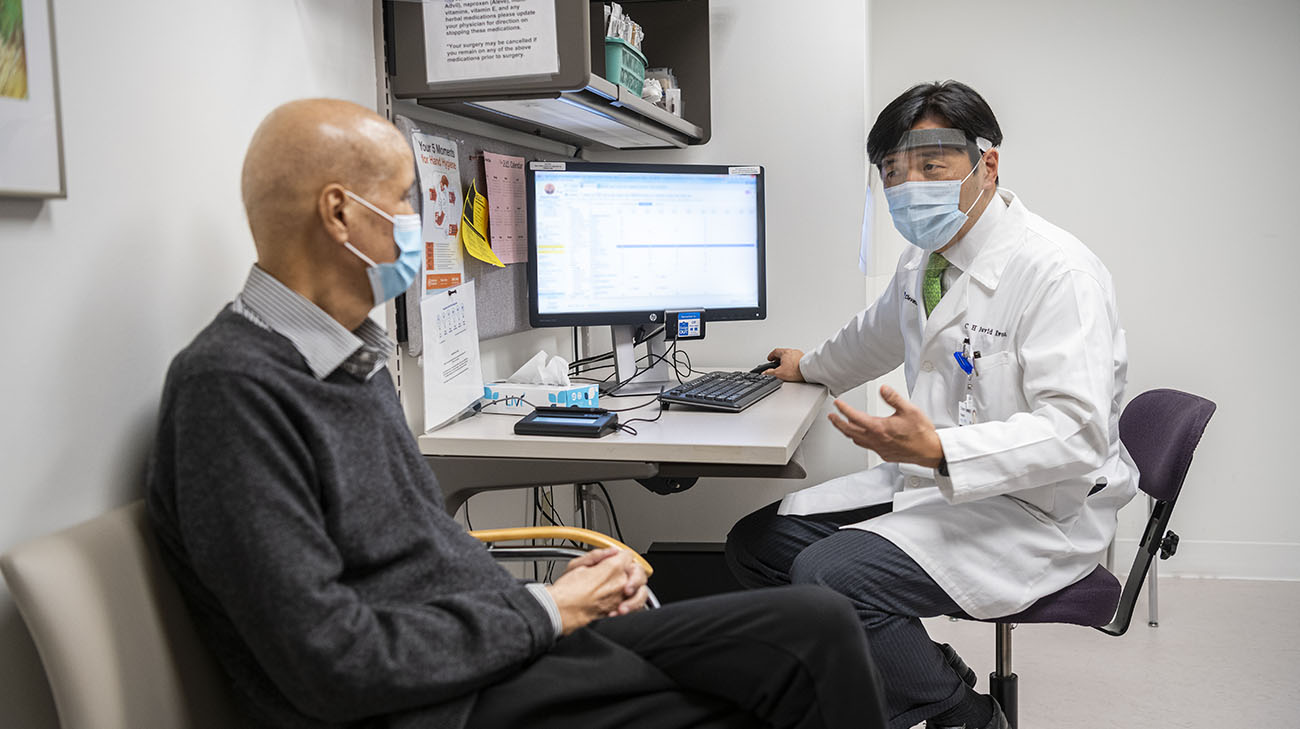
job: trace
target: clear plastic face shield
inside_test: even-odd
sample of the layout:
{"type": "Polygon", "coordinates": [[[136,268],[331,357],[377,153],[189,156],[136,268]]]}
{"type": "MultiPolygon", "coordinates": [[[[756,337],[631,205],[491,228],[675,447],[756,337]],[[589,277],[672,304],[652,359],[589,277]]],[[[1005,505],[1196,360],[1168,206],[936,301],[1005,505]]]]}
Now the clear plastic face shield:
{"type": "Polygon", "coordinates": [[[907,182],[929,182],[963,180],[973,171],[976,164],[991,145],[983,137],[971,142],[960,129],[911,129],[903,135],[898,145],[878,160],[872,160],[884,187],[888,189],[907,182]]]}
{"type": "Polygon", "coordinates": [[[982,186],[971,182],[979,176],[977,169],[984,155],[993,145],[986,139],[969,140],[961,130],[941,128],[906,131],[895,147],[870,163],[868,199],[864,215],[859,267],[865,274],[869,260],[874,212],[871,198],[873,189],[883,189],[895,227],[910,242],[925,250],[935,250],[947,244],[967,220],[967,215],[983,195],[982,186]]]}

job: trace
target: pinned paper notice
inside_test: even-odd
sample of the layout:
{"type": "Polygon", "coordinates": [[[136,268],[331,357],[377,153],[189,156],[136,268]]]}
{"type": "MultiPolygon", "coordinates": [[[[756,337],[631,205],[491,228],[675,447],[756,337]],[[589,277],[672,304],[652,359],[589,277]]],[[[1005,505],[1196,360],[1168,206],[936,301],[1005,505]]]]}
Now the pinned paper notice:
{"type": "Polygon", "coordinates": [[[559,64],[555,0],[495,0],[491,2],[461,2],[450,0],[436,0],[423,4],[424,45],[428,50],[426,61],[426,76],[430,84],[497,78],[545,76],[559,72],[559,64]]]}
{"type": "Polygon", "coordinates": [[[464,207],[461,218],[460,238],[467,252],[475,258],[498,267],[505,266],[493,251],[488,241],[488,199],[477,189],[476,181],[472,181],[470,187],[465,196],[464,207]]]}
{"type": "Polygon", "coordinates": [[[458,287],[437,292],[422,299],[420,303],[425,350],[422,360],[425,421],[426,431],[454,422],[481,398],[483,391],[473,281],[469,281],[458,287]]]}
{"type": "Polygon", "coordinates": [[[507,264],[527,261],[525,199],[524,158],[496,154],[484,151],[484,156],[487,179],[486,183],[490,210],[489,221],[492,248],[501,261],[507,264]]]}

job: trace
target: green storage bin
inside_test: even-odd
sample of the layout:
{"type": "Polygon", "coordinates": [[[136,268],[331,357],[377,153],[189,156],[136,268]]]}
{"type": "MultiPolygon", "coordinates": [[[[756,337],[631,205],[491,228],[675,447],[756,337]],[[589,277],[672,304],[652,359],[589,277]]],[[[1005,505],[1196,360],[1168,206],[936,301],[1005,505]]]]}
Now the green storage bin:
{"type": "Polygon", "coordinates": [[[644,84],[646,61],[644,55],[621,38],[605,37],[605,56],[606,70],[605,77],[610,81],[626,88],[639,97],[644,84]]]}

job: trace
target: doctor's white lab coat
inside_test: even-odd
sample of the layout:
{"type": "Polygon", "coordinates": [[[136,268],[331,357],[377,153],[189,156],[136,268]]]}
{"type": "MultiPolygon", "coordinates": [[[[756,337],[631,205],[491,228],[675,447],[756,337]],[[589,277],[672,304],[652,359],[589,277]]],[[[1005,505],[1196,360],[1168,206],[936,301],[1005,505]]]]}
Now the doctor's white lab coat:
{"type": "Polygon", "coordinates": [[[803,376],[838,394],[903,366],[910,400],[934,420],[943,448],[950,477],[910,464],[885,464],[787,495],[780,507],[780,514],[809,514],[839,511],[892,501],[893,512],[849,527],[880,533],[908,554],[972,617],[989,618],[1012,614],[1086,576],[1099,562],[1116,529],[1118,509],[1135,495],[1138,472],[1117,434],[1126,373],[1126,348],[1110,276],[1101,262],[1074,237],[1031,213],[1012,192],[1002,189],[958,246],[975,255],[927,318],[920,291],[928,254],[912,246],[900,257],[893,280],[881,298],[800,361],[803,376]],[[958,427],[958,406],[967,393],[967,376],[953,356],[966,338],[980,355],[970,389],[975,408],[973,424],[958,427]],[[1106,487],[1090,497],[1089,492],[1100,483],[1106,487]]]}

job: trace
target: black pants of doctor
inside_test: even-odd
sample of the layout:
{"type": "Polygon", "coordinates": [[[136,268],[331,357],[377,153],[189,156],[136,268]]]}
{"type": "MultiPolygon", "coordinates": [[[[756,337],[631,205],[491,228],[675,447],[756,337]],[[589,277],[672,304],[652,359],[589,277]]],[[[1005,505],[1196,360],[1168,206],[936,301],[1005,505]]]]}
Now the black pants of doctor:
{"type": "Polygon", "coordinates": [[[928,636],[919,618],[954,613],[961,608],[902,550],[878,534],[855,529],[839,530],[842,525],[855,523],[889,512],[890,504],[843,512],[802,516],[779,516],[776,502],[745,517],[734,526],[725,545],[728,564],[739,581],[748,588],[790,584],[812,584],[828,587],[848,597],[855,607],[885,685],[886,712],[890,729],[904,729],[946,711],[966,697],[967,687],[948,666],[941,652],[928,636]]]}
{"type": "Polygon", "coordinates": [[[553,648],[523,670],[480,692],[466,729],[727,729],[771,727],[795,729],[885,729],[881,684],[851,605],[841,596],[819,587],[802,586],[751,592],[740,592],[668,604],[661,608],[598,621],[559,640],[553,648]]]}

